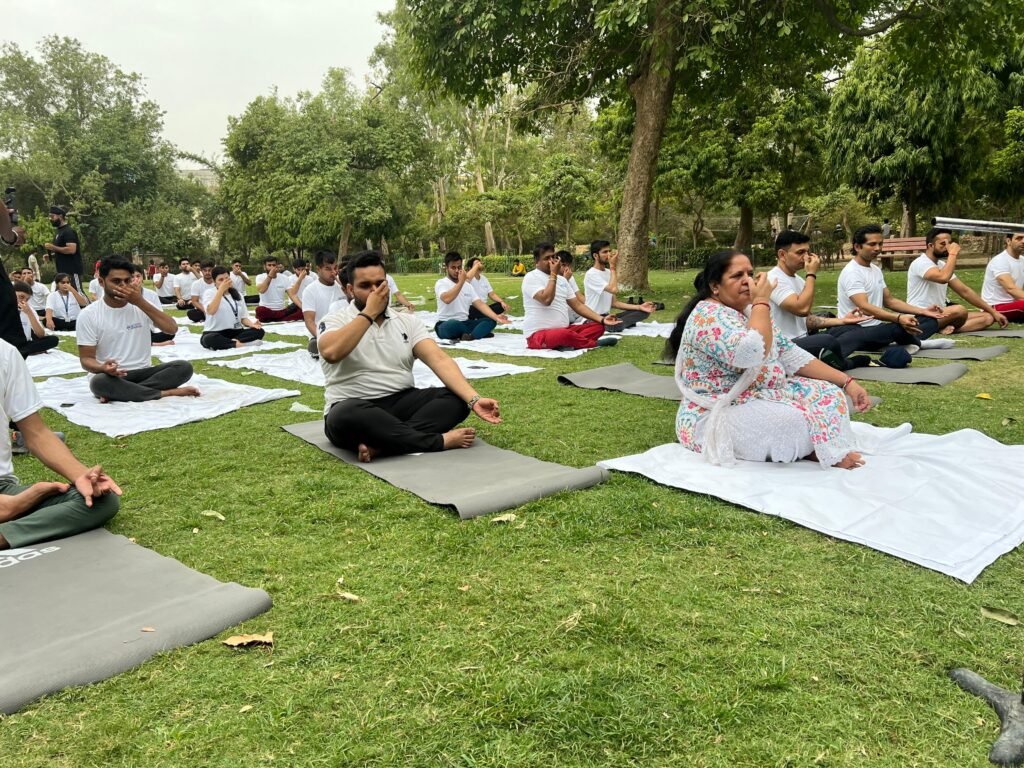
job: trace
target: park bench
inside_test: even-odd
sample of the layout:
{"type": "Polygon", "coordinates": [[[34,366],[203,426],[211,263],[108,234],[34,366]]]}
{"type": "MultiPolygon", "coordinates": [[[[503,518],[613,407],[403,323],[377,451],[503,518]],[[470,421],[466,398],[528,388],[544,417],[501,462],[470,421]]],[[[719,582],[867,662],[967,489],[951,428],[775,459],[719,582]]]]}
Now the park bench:
{"type": "Polygon", "coordinates": [[[911,237],[909,238],[890,238],[885,240],[880,254],[880,258],[883,269],[893,270],[896,256],[902,257],[902,267],[905,271],[909,266],[911,261],[925,250],[925,237],[911,237]]]}

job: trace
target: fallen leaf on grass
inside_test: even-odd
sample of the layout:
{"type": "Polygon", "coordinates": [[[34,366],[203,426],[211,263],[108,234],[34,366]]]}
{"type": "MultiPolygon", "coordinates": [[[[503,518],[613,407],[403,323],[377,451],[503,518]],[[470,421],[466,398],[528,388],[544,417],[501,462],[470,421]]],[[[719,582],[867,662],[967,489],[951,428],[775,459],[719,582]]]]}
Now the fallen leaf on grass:
{"type": "Polygon", "coordinates": [[[468,584],[464,584],[464,585],[458,587],[458,591],[464,592],[468,591],[471,587],[472,586],[468,584]]]}
{"type": "Polygon", "coordinates": [[[1006,417],[1001,421],[1002,427],[1007,427],[1015,423],[1016,419],[1012,417],[1006,417]]]}
{"type": "Polygon", "coordinates": [[[556,627],[567,633],[575,628],[579,625],[582,614],[582,611],[577,611],[561,622],[556,627]]]}
{"type": "Polygon", "coordinates": [[[1013,613],[1003,609],[999,608],[983,606],[980,611],[983,617],[1011,626],[1016,626],[1020,624],[1019,618],[1013,613]]]}
{"type": "Polygon", "coordinates": [[[259,646],[273,646],[273,632],[269,632],[262,634],[249,634],[232,636],[223,641],[222,644],[236,648],[240,647],[259,646]]]}
{"type": "Polygon", "coordinates": [[[195,527],[192,529],[192,533],[194,534],[198,534],[199,532],[199,528],[195,527]]]}
{"type": "Polygon", "coordinates": [[[336,582],[338,585],[342,585],[344,582],[344,577],[342,576],[343,577],[339,577],[336,582]]]}
{"type": "Polygon", "coordinates": [[[141,632],[147,633],[156,632],[155,628],[151,627],[142,627],[141,632]]]}
{"type": "Polygon", "coordinates": [[[250,376],[255,375],[256,371],[244,371],[239,375],[244,376],[250,376]]]}
{"type": "Polygon", "coordinates": [[[976,399],[991,400],[993,399],[991,395],[988,393],[980,393],[975,396],[976,399]]]}
{"type": "Polygon", "coordinates": [[[338,592],[336,596],[337,598],[348,602],[357,603],[362,601],[362,598],[352,593],[348,592],[338,592]]]}
{"type": "Polygon", "coordinates": [[[511,523],[516,521],[517,517],[514,513],[507,513],[507,514],[496,516],[491,518],[491,523],[511,523]]]}
{"type": "Polygon", "coordinates": [[[227,519],[220,513],[216,511],[212,510],[205,510],[200,513],[202,516],[215,518],[222,522],[227,519]]]}
{"type": "Polygon", "coordinates": [[[253,705],[245,705],[239,709],[239,713],[245,713],[253,709],[253,705]]]}

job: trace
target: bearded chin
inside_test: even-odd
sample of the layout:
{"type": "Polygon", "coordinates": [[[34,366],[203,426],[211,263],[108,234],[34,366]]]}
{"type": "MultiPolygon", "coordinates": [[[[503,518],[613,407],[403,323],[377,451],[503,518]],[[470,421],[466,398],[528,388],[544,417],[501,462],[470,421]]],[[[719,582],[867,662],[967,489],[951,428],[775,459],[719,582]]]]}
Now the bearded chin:
{"type": "Polygon", "coordinates": [[[357,308],[360,312],[365,310],[366,306],[365,301],[360,300],[357,296],[353,296],[353,302],[357,308]]]}

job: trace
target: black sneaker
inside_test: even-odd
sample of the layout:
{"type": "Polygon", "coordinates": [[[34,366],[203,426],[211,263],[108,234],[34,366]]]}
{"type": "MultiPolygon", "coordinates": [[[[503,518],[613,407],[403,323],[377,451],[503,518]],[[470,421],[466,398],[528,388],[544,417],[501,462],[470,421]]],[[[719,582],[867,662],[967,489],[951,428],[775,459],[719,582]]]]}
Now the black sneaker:
{"type": "Polygon", "coordinates": [[[853,355],[847,358],[847,364],[845,370],[848,370],[861,367],[870,367],[872,360],[868,355],[853,355]]]}
{"type": "Polygon", "coordinates": [[[619,341],[618,337],[612,336],[603,336],[597,340],[597,347],[608,347],[615,346],[619,341]]]}

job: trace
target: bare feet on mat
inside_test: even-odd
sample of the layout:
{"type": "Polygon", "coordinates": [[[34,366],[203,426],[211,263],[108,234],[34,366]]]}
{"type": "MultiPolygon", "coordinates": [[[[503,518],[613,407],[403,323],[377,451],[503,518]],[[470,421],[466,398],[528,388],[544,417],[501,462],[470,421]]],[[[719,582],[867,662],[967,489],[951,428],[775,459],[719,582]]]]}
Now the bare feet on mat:
{"type": "Polygon", "coordinates": [[[357,453],[359,462],[368,463],[378,455],[378,451],[364,444],[359,444],[357,453]]]}
{"type": "Polygon", "coordinates": [[[101,404],[105,404],[110,402],[108,398],[102,396],[98,398],[101,404]]]}
{"type": "Polygon", "coordinates": [[[470,447],[474,441],[476,433],[474,428],[457,428],[443,434],[443,449],[446,450],[470,447]]]}
{"type": "Polygon", "coordinates": [[[836,468],[847,469],[852,469],[860,467],[864,465],[864,461],[860,453],[854,452],[850,452],[840,461],[834,465],[836,468]]]}
{"type": "Polygon", "coordinates": [[[69,487],[67,483],[51,482],[38,482],[16,495],[8,496],[0,496],[0,522],[6,522],[17,518],[27,513],[47,498],[54,495],[66,492],[69,487]]]}
{"type": "Polygon", "coordinates": [[[200,396],[199,390],[194,387],[188,386],[164,390],[160,393],[162,397],[172,397],[176,396],[187,397],[196,397],[200,396]]]}
{"type": "Polygon", "coordinates": [[[176,344],[174,340],[167,340],[169,341],[158,342],[154,342],[151,346],[168,346],[176,344]]]}

